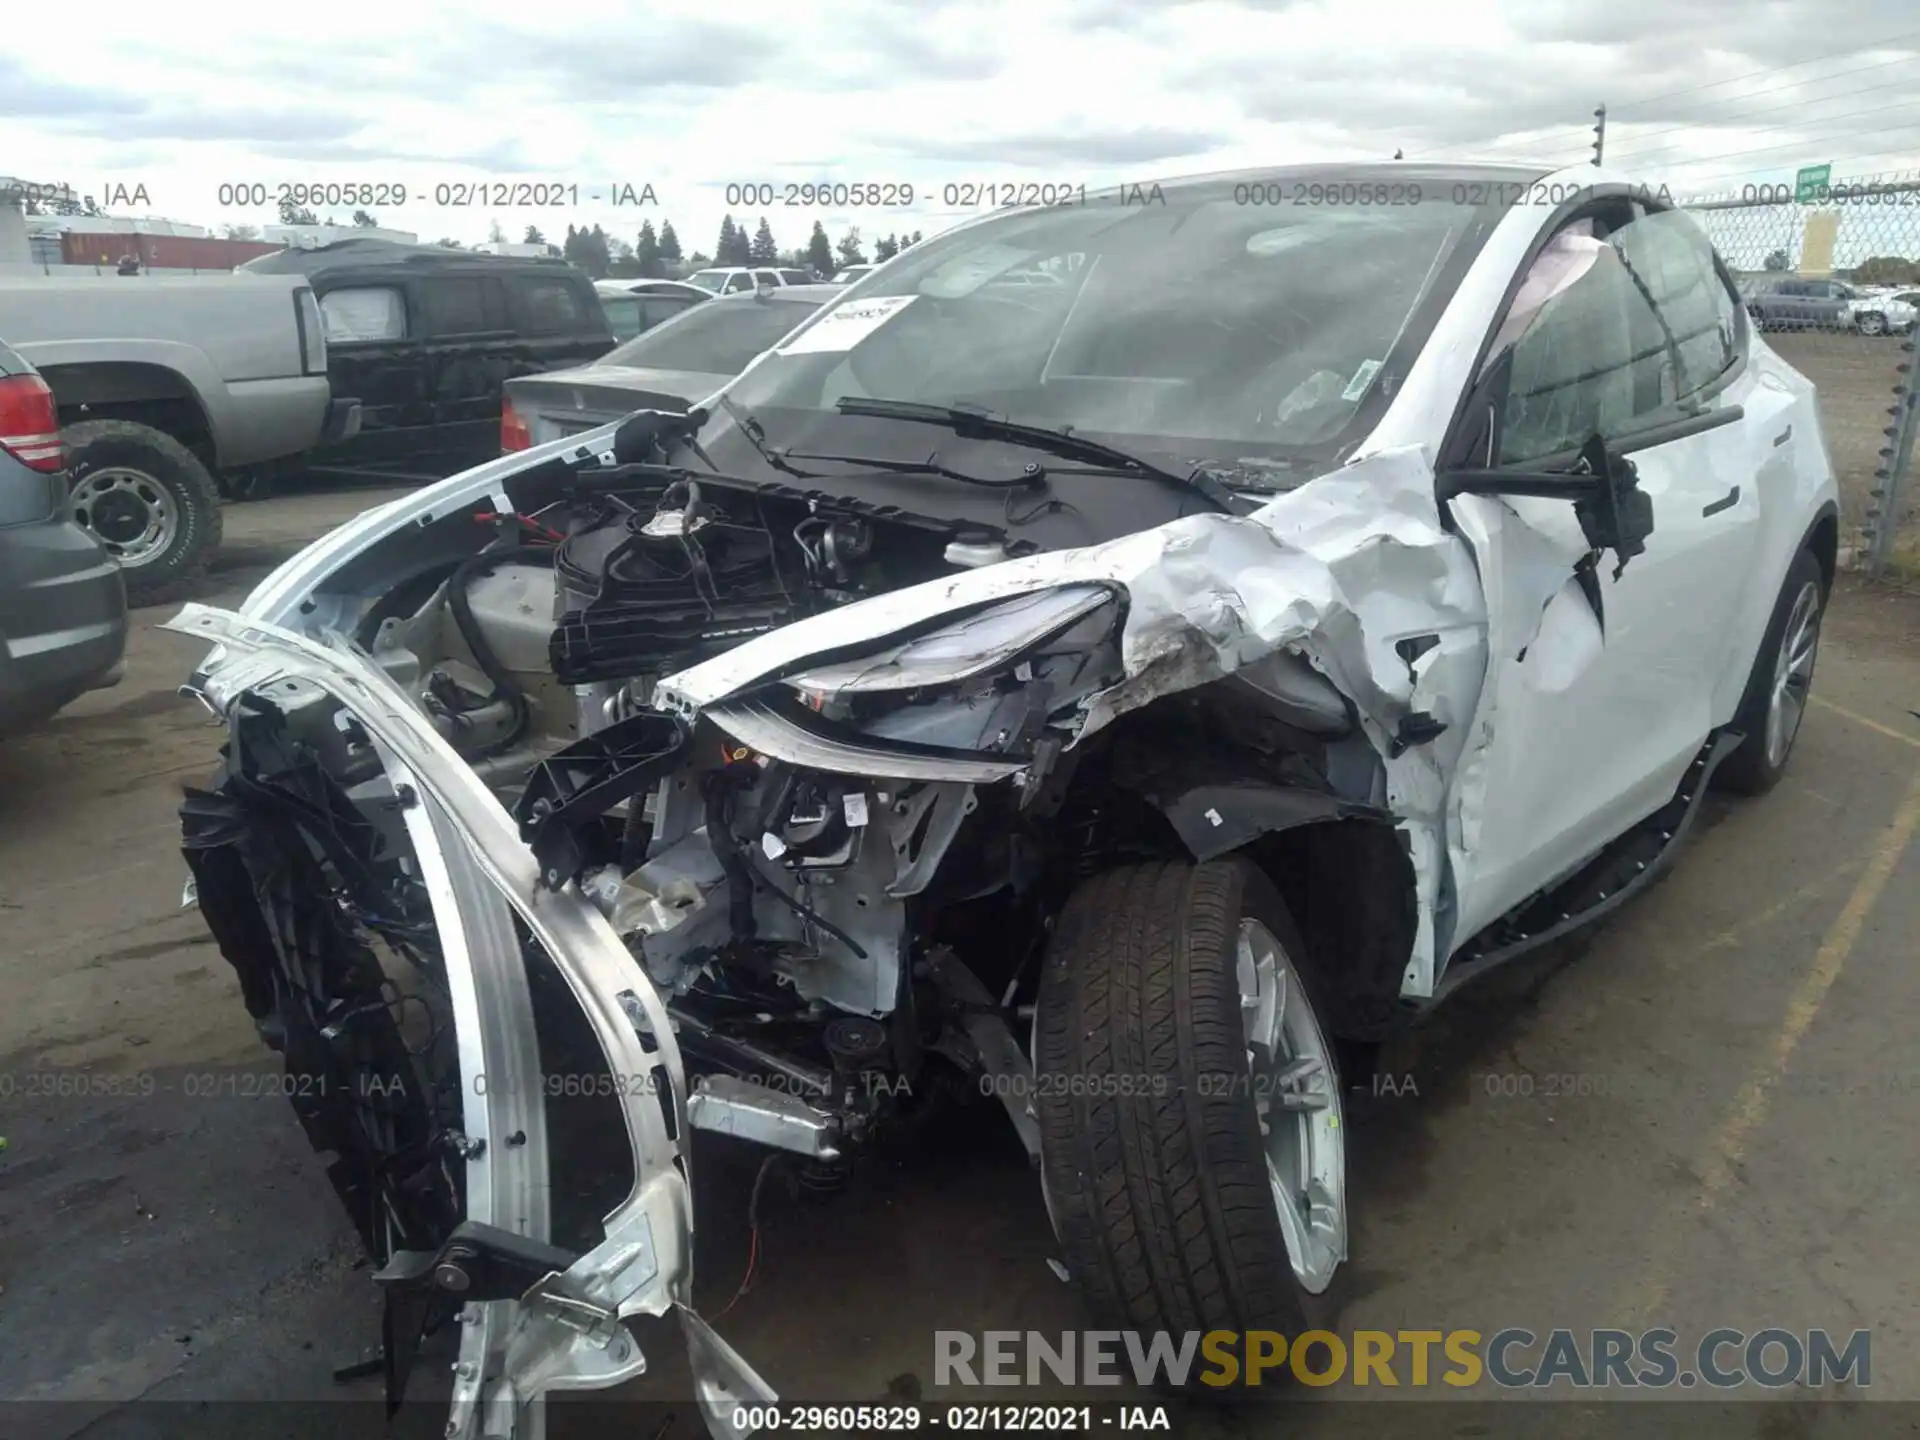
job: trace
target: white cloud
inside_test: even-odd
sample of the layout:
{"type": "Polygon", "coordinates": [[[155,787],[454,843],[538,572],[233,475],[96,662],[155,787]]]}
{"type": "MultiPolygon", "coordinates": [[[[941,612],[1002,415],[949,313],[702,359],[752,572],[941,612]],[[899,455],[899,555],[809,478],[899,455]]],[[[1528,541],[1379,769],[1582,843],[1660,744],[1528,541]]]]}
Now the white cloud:
{"type": "Polygon", "coordinates": [[[30,6],[10,20],[9,57],[0,58],[0,111],[10,172],[91,192],[143,184],[157,214],[208,224],[270,222],[270,210],[221,206],[221,184],[381,182],[408,188],[409,203],[376,208],[383,223],[474,242],[497,220],[508,233],[598,223],[629,239],[644,219],[671,219],[688,249],[711,249],[731,183],[910,182],[918,195],[912,208],[735,206],[750,227],[765,213],[783,247],[801,243],[817,218],[835,235],[856,224],[866,236],[951,223],[942,187],[954,181],[1032,179],[1099,189],[1124,181],[1261,163],[1482,153],[1571,164],[1587,155],[1592,105],[1610,104],[1609,158],[1679,190],[1789,177],[1796,164],[1832,159],[1836,174],[1920,166],[1920,104],[1907,84],[1920,48],[1907,0],[1780,0],[1729,23],[1723,5],[1691,0],[1463,0],[1459,3],[1157,3],[1153,0],[860,0],[807,13],[792,3],[586,0],[547,10],[515,0],[340,1],[324,8],[258,7],[218,22],[159,5],[111,6],[78,32],[56,7],[30,6]],[[566,204],[544,208],[437,207],[436,187],[514,176],[565,186],[566,204]],[[642,210],[609,203],[618,186],[651,186],[659,204],[642,210]]]}

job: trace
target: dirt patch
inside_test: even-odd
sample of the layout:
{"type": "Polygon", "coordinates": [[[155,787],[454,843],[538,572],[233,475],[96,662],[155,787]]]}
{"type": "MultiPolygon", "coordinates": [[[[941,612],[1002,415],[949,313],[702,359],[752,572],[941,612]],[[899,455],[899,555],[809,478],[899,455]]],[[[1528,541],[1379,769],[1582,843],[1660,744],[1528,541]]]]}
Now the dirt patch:
{"type": "Polygon", "coordinates": [[[1828,638],[1852,649],[1866,652],[1891,653],[1907,658],[1920,658],[1920,585],[1877,582],[1844,573],[1837,578],[1833,598],[1824,628],[1828,638]]]}

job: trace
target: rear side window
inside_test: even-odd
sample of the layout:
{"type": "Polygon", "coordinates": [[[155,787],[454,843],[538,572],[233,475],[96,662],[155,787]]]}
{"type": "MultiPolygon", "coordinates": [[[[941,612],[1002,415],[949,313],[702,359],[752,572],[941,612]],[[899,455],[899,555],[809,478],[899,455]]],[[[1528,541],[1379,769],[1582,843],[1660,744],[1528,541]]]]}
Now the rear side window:
{"type": "Polygon", "coordinates": [[[814,313],[818,303],[746,302],[701,303],[669,324],[651,330],[610,352],[601,363],[617,365],[735,375],[814,313]]]}
{"type": "Polygon", "coordinates": [[[501,329],[503,320],[497,291],[498,281],[476,277],[442,277],[426,277],[421,283],[422,328],[427,335],[444,337],[484,333],[501,329]]]}
{"type": "Polygon", "coordinates": [[[810,283],[811,278],[804,271],[789,269],[783,269],[777,273],[789,284],[796,285],[810,283]]]}
{"type": "Polygon", "coordinates": [[[521,327],[528,334],[570,334],[594,328],[587,321],[585,309],[575,288],[564,280],[538,279],[529,277],[514,280],[521,327]]]}
{"type": "Polygon", "coordinates": [[[699,302],[687,297],[667,295],[649,295],[640,300],[641,329],[650,328],[699,302]]]}
{"type": "Polygon", "coordinates": [[[636,337],[644,327],[643,310],[638,297],[601,295],[600,300],[612,333],[617,341],[636,337]]]}
{"type": "Polygon", "coordinates": [[[404,297],[398,288],[380,286],[347,288],[330,291],[319,299],[326,339],[329,344],[394,341],[404,338],[407,332],[407,312],[404,297]]]}
{"type": "Polygon", "coordinates": [[[1691,219],[1679,212],[1667,211],[1645,215],[1611,236],[1612,244],[1653,308],[1660,333],[1648,339],[1662,346],[1660,401],[1668,405],[1690,398],[1724,374],[1738,358],[1740,304],[1718,273],[1710,244],[1691,219]]]}

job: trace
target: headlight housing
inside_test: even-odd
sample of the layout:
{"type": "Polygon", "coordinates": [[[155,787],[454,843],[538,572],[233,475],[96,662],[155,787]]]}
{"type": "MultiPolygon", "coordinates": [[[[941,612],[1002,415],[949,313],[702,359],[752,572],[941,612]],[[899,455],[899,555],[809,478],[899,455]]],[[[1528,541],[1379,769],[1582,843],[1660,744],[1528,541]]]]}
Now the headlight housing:
{"type": "Polygon", "coordinates": [[[1022,657],[1052,642],[1095,646],[1111,632],[1118,610],[1116,593],[1108,586],[1084,584],[1034,592],[988,606],[932,630],[853,659],[832,662],[789,676],[787,682],[815,710],[831,699],[956,684],[999,672],[1019,663],[1022,657]]]}

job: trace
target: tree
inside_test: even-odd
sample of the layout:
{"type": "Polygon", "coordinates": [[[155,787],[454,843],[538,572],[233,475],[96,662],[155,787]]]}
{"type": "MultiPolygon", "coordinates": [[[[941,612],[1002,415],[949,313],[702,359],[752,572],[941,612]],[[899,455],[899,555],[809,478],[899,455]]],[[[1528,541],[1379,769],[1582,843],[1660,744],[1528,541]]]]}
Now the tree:
{"type": "Polygon", "coordinates": [[[227,224],[222,227],[224,239],[248,241],[259,239],[260,233],[256,227],[244,224],[227,224]]]}
{"type": "Polygon", "coordinates": [[[1791,261],[1788,252],[1784,249],[1776,249],[1768,254],[1763,261],[1764,270],[1776,272],[1789,270],[1791,261]]]}
{"type": "Polygon", "coordinates": [[[378,223],[375,217],[363,209],[358,209],[353,212],[352,222],[355,227],[362,228],[378,228],[378,223]]]}
{"type": "Polygon", "coordinates": [[[289,199],[283,199],[278,206],[279,222],[287,226],[314,226],[319,223],[313,211],[305,207],[297,205],[289,199]]]}
{"type": "Polygon", "coordinates": [[[806,252],[807,265],[818,274],[830,278],[838,268],[835,262],[831,244],[821,222],[816,220],[810,236],[806,252]]]}
{"type": "Polygon", "coordinates": [[[496,245],[506,243],[506,233],[497,218],[490,222],[488,238],[489,242],[496,245]]]}
{"type": "Polygon", "coordinates": [[[1860,264],[1852,273],[1853,281],[1869,285],[1895,285],[1900,286],[1920,284],[1920,260],[1899,256],[1884,255],[1871,257],[1860,264]]]}
{"type": "Polygon", "coordinates": [[[890,234],[875,241],[874,258],[876,263],[885,261],[892,258],[900,252],[900,241],[890,234]]]}
{"type": "Polygon", "coordinates": [[[714,254],[717,263],[725,265],[734,263],[731,257],[736,241],[736,227],[729,213],[723,219],[717,240],[714,254]]]}
{"type": "Polygon", "coordinates": [[[685,258],[676,232],[670,221],[663,221],[659,236],[659,255],[664,267],[677,265],[685,258]]]}
{"type": "Polygon", "coordinates": [[[767,219],[762,216],[749,247],[748,263],[774,265],[778,260],[778,248],[767,219]]]}
{"type": "Polygon", "coordinates": [[[904,242],[903,247],[920,243],[922,239],[922,232],[916,229],[908,240],[904,242]]]}
{"type": "Polygon", "coordinates": [[[843,265],[855,265],[868,263],[861,247],[859,231],[857,227],[851,227],[835,247],[839,263],[843,265]]]}
{"type": "Polygon", "coordinates": [[[464,245],[460,240],[449,237],[442,237],[434,242],[437,247],[453,249],[463,249],[464,245]]]}
{"type": "Polygon", "coordinates": [[[713,263],[711,258],[703,252],[695,251],[687,260],[687,264],[694,269],[705,268],[713,263]]]}
{"type": "Polygon", "coordinates": [[[536,225],[529,224],[525,230],[522,243],[534,245],[547,245],[546,238],[536,225]]]}
{"type": "Polygon", "coordinates": [[[634,250],[634,258],[637,263],[641,277],[654,278],[661,276],[663,272],[661,261],[661,243],[655,232],[651,221],[643,221],[634,250]]]}

